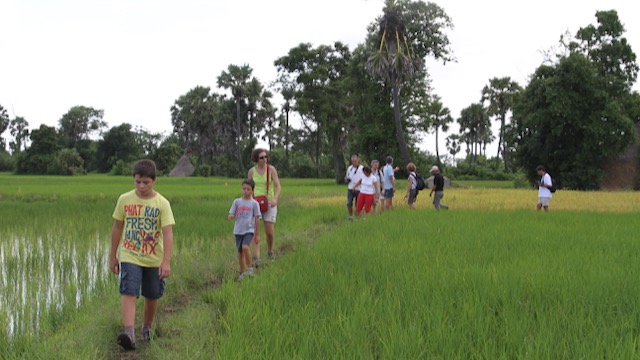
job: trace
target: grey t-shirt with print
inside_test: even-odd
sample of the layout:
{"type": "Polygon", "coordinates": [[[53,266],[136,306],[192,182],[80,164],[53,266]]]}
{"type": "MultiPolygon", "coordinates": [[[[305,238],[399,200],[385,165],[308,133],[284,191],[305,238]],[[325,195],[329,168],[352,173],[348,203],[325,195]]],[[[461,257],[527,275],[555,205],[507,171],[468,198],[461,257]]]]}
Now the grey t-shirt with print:
{"type": "Polygon", "coordinates": [[[247,200],[243,198],[238,198],[234,200],[228,214],[234,214],[235,216],[234,235],[243,235],[249,233],[254,233],[255,229],[255,217],[257,216],[261,218],[261,214],[259,204],[256,200],[252,199],[247,200]]]}

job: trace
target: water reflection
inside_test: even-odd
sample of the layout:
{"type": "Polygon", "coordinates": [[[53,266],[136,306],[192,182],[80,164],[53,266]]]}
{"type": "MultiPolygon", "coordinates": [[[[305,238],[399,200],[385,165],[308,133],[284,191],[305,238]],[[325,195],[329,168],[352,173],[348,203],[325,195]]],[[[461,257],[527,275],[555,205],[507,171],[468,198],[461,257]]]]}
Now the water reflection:
{"type": "Polygon", "coordinates": [[[62,234],[52,234],[45,237],[40,236],[34,237],[15,235],[5,237],[12,240],[0,242],[0,337],[5,331],[7,336],[26,335],[33,335],[42,328],[44,319],[53,312],[62,312],[78,308],[90,297],[105,286],[109,278],[108,263],[109,240],[96,234],[95,239],[68,239],[62,234]]]}

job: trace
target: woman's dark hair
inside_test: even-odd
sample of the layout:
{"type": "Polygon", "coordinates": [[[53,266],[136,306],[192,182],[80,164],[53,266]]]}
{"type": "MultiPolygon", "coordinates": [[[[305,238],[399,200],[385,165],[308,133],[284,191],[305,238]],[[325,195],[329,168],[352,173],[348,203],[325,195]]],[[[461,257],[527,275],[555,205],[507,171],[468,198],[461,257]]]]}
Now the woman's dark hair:
{"type": "Polygon", "coordinates": [[[253,179],[247,178],[242,183],[242,185],[246,185],[245,184],[250,186],[253,191],[255,188],[255,181],[253,179]]]}
{"type": "Polygon", "coordinates": [[[265,149],[261,148],[257,148],[253,150],[251,156],[251,160],[255,163],[257,163],[259,159],[258,158],[261,153],[264,152],[268,155],[268,151],[265,149]]]}
{"type": "Polygon", "coordinates": [[[370,167],[368,166],[364,166],[362,171],[367,175],[370,175],[372,171],[370,167]]]}
{"type": "Polygon", "coordinates": [[[545,166],[539,165],[538,165],[536,169],[536,171],[542,171],[540,170],[545,171],[546,171],[544,167],[545,166]]]}
{"type": "Polygon", "coordinates": [[[156,165],[154,161],[147,159],[142,159],[135,163],[133,167],[132,175],[135,177],[135,175],[139,175],[141,177],[148,177],[154,180],[156,179],[157,173],[156,165]]]}

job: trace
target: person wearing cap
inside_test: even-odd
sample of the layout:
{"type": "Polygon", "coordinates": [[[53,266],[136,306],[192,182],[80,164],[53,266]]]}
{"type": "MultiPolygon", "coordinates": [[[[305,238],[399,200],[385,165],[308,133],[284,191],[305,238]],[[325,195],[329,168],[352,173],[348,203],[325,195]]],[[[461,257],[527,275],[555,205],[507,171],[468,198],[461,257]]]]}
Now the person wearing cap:
{"type": "Polygon", "coordinates": [[[446,211],[449,207],[441,203],[441,201],[444,195],[444,177],[440,173],[438,166],[434,165],[430,171],[434,178],[433,181],[433,186],[429,195],[431,197],[435,192],[435,196],[433,196],[433,204],[436,210],[445,209],[446,211]]]}

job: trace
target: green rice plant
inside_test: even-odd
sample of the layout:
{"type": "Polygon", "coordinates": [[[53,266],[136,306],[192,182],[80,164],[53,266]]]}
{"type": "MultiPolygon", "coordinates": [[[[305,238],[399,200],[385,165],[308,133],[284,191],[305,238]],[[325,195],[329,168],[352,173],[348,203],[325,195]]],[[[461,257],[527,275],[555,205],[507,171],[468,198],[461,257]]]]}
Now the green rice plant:
{"type": "MultiPolygon", "coordinates": [[[[397,210],[351,222],[346,220],[345,189],[329,180],[284,179],[276,233],[276,262],[264,262],[254,278],[237,283],[237,258],[232,233],[233,223],[225,219],[232,200],[240,195],[240,179],[160,177],[155,188],[170,200],[177,221],[172,271],[155,326],[157,336],[151,344],[140,344],[136,356],[159,359],[190,358],[432,358],[477,359],[637,358],[640,317],[637,297],[640,245],[635,242],[637,207],[635,193],[557,193],[551,214],[526,211],[536,199],[534,190],[488,189],[450,189],[445,197],[454,205],[449,212],[434,212],[421,194],[417,211],[409,211],[399,203],[397,210]]],[[[0,266],[13,267],[11,278],[0,279],[0,296],[11,296],[12,300],[0,301],[0,336],[0,357],[35,358],[50,353],[61,359],[122,357],[114,339],[121,327],[117,277],[106,271],[113,208],[118,195],[133,188],[132,178],[91,175],[83,177],[15,177],[1,174],[0,266]],[[21,334],[9,336],[9,317],[20,319],[21,334]],[[5,312],[7,301],[14,302],[11,313],[5,312]],[[27,306],[18,308],[24,292],[27,306]]],[[[138,325],[142,301],[138,301],[138,325]]]]}
{"type": "Polygon", "coordinates": [[[636,260],[640,247],[634,240],[635,231],[622,225],[635,216],[604,214],[596,222],[591,214],[555,214],[548,216],[527,212],[494,212],[427,213],[398,211],[391,214],[356,222],[320,238],[314,248],[302,249],[278,264],[279,268],[249,282],[231,286],[209,295],[213,304],[225,303],[225,316],[220,321],[216,357],[289,358],[585,358],[633,358],[639,356],[635,338],[640,327],[639,286],[634,280],[640,273],[636,260]]]}

